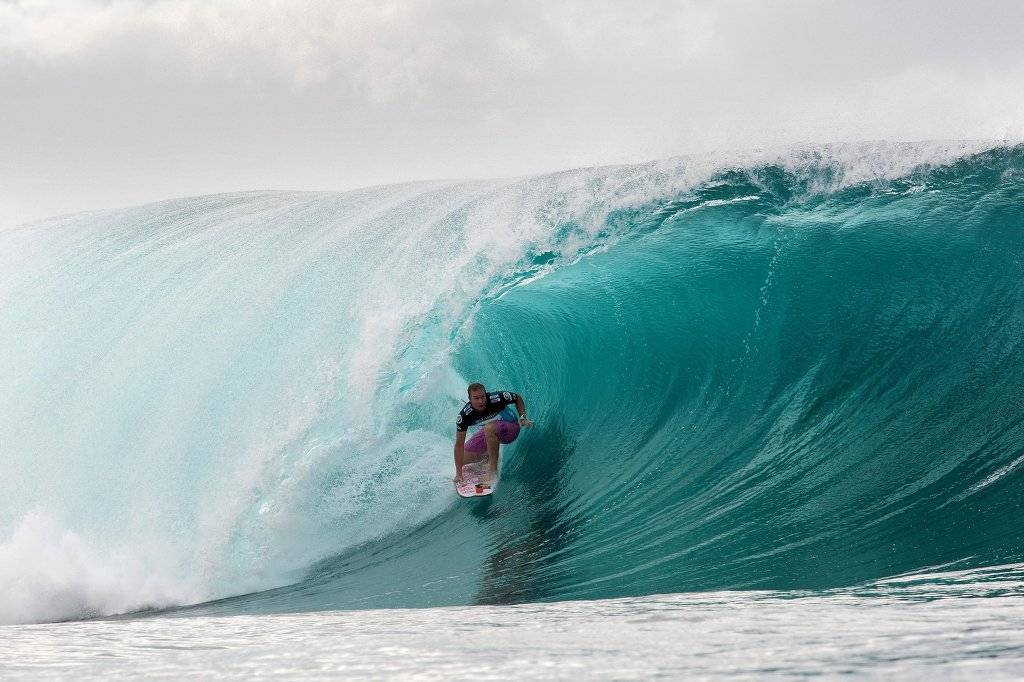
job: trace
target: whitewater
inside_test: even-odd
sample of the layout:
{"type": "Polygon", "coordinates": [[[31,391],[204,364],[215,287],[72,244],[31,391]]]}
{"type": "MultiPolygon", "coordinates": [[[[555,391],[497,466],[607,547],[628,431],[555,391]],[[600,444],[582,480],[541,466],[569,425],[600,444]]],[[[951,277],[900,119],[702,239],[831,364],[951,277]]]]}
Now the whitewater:
{"type": "Polygon", "coordinates": [[[486,676],[843,674],[1020,676],[1024,645],[1013,624],[1024,611],[1024,411],[1024,146],[996,142],[834,144],[706,155],[513,179],[413,183],[336,193],[264,191],[197,197],[60,217],[0,229],[0,627],[10,674],[102,676],[101,652],[120,658],[124,674],[254,674],[245,651],[256,647],[281,670],[305,676],[417,674],[427,650],[444,651],[433,670],[486,676]],[[453,422],[471,380],[522,393],[536,425],[505,451],[501,487],[490,500],[463,502],[451,491],[453,422]],[[440,641],[438,631],[487,640],[503,627],[504,650],[440,641]],[[60,661],[46,652],[81,636],[82,655],[60,661]],[[170,659],[159,643],[176,642],[196,656],[170,659]],[[288,667],[301,648],[321,667],[288,667]],[[214,654],[218,632],[234,637],[214,654]]]}

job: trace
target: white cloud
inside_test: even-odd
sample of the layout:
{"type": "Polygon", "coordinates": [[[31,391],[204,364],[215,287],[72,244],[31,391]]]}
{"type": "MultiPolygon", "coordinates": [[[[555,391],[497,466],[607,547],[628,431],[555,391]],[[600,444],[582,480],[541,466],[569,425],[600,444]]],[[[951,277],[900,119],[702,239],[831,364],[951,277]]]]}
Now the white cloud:
{"type": "Polygon", "coordinates": [[[797,141],[1019,136],[1024,108],[1024,44],[1016,33],[1024,21],[1024,4],[998,0],[974,3],[791,0],[759,4],[745,2],[568,0],[562,2],[305,0],[254,2],[235,0],[0,0],[0,205],[7,215],[28,217],[178,195],[255,188],[332,188],[436,177],[499,176],[659,157],[725,147],[765,146],[797,141]]]}
{"type": "Polygon", "coordinates": [[[606,64],[626,56],[674,60],[695,53],[706,43],[714,12],[693,3],[653,2],[638,10],[627,4],[599,1],[503,3],[494,0],[472,3],[444,0],[405,2],[294,0],[290,2],[255,3],[242,0],[192,0],[143,2],[139,0],[31,0],[0,5],[0,53],[51,62],[87,57],[90,52],[115,49],[120,42],[137,51],[136,37],[158,37],[167,43],[167,61],[185,60],[202,67],[196,74],[208,77],[252,77],[257,73],[290,79],[298,88],[335,79],[349,82],[382,102],[407,96],[420,97],[428,90],[446,84],[482,86],[514,80],[518,74],[559,67],[559,61],[606,64]]]}

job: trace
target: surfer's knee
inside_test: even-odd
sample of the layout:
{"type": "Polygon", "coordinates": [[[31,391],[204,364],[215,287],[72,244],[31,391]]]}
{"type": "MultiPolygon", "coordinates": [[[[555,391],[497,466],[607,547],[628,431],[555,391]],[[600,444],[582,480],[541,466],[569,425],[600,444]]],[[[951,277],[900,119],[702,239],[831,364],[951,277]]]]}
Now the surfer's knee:
{"type": "Polygon", "coordinates": [[[485,437],[489,440],[498,438],[497,430],[495,425],[492,421],[492,423],[485,424],[484,429],[485,437]]]}

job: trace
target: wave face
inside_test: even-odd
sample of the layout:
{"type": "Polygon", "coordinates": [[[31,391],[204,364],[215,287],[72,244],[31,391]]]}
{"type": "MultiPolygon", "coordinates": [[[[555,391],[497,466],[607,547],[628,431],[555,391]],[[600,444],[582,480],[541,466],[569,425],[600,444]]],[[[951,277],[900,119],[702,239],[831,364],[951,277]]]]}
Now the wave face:
{"type": "Polygon", "coordinates": [[[255,193],[205,197],[50,220],[0,232],[0,455],[0,622],[71,618],[240,595],[193,610],[259,611],[563,600],[719,589],[828,589],[938,566],[979,567],[1024,561],[1024,410],[1024,147],[1008,145],[859,145],[684,159],[507,181],[403,185],[343,193],[255,193]],[[491,500],[463,503],[450,491],[452,422],[469,380],[523,392],[537,425],[506,450],[502,486],[491,500]]]}

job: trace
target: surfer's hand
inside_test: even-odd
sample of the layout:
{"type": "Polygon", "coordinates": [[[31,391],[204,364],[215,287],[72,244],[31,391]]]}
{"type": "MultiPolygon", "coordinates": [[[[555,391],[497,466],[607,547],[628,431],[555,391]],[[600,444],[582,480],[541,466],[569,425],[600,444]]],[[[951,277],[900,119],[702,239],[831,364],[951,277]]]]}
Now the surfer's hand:
{"type": "Polygon", "coordinates": [[[528,418],[524,416],[519,418],[519,425],[529,428],[533,426],[533,421],[528,418]]]}

